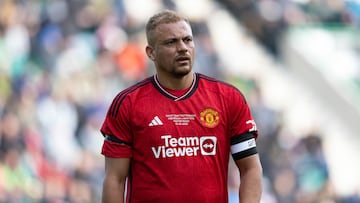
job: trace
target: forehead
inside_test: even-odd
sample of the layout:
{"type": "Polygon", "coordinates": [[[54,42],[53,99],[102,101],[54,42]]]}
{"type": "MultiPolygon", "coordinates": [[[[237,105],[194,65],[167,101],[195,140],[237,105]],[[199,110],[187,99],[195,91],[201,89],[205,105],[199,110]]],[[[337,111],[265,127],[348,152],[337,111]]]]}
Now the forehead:
{"type": "Polygon", "coordinates": [[[188,36],[192,36],[192,31],[190,26],[187,22],[183,21],[178,21],[178,22],[162,24],[158,25],[155,31],[157,36],[158,41],[159,40],[162,40],[170,38],[180,38],[188,36]]]}

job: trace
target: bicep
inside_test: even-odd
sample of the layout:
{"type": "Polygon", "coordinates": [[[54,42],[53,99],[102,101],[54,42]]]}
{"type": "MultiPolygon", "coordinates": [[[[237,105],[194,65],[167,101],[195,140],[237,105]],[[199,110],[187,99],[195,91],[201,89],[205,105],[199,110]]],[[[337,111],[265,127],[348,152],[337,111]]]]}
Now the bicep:
{"type": "Polygon", "coordinates": [[[244,158],[236,160],[235,161],[236,164],[239,169],[240,173],[241,176],[245,174],[250,171],[260,174],[262,174],[262,169],[260,161],[259,156],[258,154],[254,154],[244,158]]]}
{"type": "Polygon", "coordinates": [[[103,188],[102,201],[103,203],[122,202],[124,202],[124,197],[126,178],[128,174],[130,162],[130,158],[115,158],[105,157],[105,176],[103,184],[103,188]]]}
{"type": "Polygon", "coordinates": [[[255,154],[236,160],[236,165],[238,166],[240,173],[240,186],[239,195],[240,202],[260,202],[261,195],[262,191],[262,169],[259,158],[258,154],[255,154]]]}
{"type": "Polygon", "coordinates": [[[126,177],[128,176],[130,165],[130,158],[117,158],[105,157],[105,174],[107,178],[115,179],[122,182],[125,181],[126,177]]]}

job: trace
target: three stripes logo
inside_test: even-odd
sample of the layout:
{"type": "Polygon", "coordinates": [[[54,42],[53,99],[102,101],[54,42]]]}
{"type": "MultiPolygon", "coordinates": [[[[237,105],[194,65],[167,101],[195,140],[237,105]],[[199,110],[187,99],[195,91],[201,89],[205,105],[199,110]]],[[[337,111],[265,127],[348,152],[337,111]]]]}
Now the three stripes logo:
{"type": "Polygon", "coordinates": [[[155,116],[149,124],[148,126],[156,126],[163,125],[163,123],[158,116],[155,116]]]}

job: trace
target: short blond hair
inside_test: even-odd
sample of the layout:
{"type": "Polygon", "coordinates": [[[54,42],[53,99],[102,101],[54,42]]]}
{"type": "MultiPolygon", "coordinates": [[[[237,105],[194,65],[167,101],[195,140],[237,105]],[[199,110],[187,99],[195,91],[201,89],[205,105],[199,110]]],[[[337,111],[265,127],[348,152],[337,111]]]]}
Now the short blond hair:
{"type": "Polygon", "coordinates": [[[188,23],[190,26],[189,20],[175,12],[176,11],[168,10],[164,10],[150,17],[146,25],[146,33],[147,41],[149,45],[153,45],[154,41],[154,37],[153,33],[156,28],[161,24],[175,23],[180,21],[184,21],[188,23]]]}

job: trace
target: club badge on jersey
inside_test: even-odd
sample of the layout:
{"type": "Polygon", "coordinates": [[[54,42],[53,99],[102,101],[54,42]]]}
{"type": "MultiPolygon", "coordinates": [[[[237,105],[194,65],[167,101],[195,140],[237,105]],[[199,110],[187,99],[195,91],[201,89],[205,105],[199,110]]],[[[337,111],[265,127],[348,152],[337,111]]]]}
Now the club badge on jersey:
{"type": "Polygon", "coordinates": [[[207,108],[201,112],[200,115],[200,120],[204,126],[211,128],[212,128],[216,127],[219,123],[219,118],[220,120],[219,113],[217,111],[211,108],[207,108]]]}

